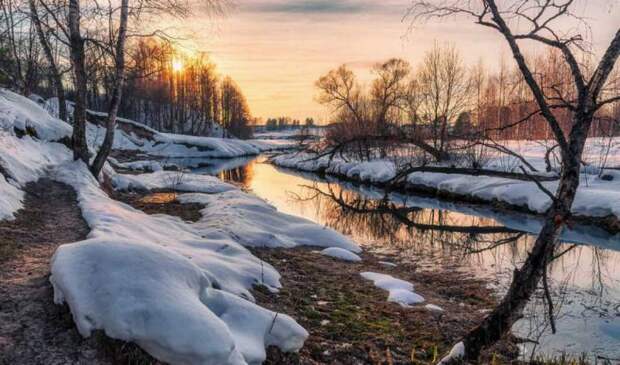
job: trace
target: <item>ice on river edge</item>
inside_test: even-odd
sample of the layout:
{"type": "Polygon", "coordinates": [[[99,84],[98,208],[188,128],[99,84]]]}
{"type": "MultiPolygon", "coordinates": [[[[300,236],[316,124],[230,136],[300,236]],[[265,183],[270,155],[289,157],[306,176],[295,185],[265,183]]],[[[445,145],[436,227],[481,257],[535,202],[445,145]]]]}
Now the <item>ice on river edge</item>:
{"type": "MultiPolygon", "coordinates": [[[[280,213],[267,203],[228,184],[211,179],[204,191],[214,194],[189,194],[180,196],[185,201],[199,201],[206,204],[201,222],[191,224],[167,215],[150,215],[110,198],[102,189],[82,162],[73,162],[70,150],[55,141],[71,134],[71,127],[48,114],[35,103],[14,93],[0,90],[0,151],[2,171],[0,178],[0,219],[10,218],[22,205],[23,185],[44,175],[73,186],[83,215],[91,230],[86,241],[59,246],[52,260],[51,275],[55,303],[67,303],[80,333],[86,337],[96,330],[102,330],[110,337],[135,342],[158,359],[171,363],[200,364],[257,364],[265,360],[265,348],[274,345],[285,351],[297,351],[309,334],[289,316],[264,309],[254,303],[250,287],[261,284],[275,291],[280,287],[279,274],[272,266],[257,258],[242,245],[289,247],[300,245],[336,246],[359,252],[357,245],[338,233],[305,220],[280,213]],[[36,136],[18,136],[16,130],[36,130],[36,136]]],[[[132,177],[147,189],[165,184],[166,174],[132,177]]],[[[126,182],[132,179],[115,173],[109,165],[104,170],[113,181],[126,182]]],[[[205,182],[194,180],[193,185],[205,182]]]]}

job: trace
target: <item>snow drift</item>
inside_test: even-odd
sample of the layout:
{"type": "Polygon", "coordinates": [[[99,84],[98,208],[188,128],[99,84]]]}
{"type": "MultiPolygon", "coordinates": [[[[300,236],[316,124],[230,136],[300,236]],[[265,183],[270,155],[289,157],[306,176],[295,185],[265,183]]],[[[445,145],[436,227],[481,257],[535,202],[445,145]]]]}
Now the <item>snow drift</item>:
{"type": "Polygon", "coordinates": [[[47,167],[62,162],[70,157],[70,151],[62,144],[53,142],[70,136],[72,130],[69,125],[51,116],[34,102],[10,91],[0,88],[0,220],[13,219],[15,212],[23,207],[22,201],[24,193],[22,189],[25,184],[35,181],[44,174],[47,167]]]}
{"type": "MultiPolygon", "coordinates": [[[[259,284],[275,292],[281,287],[278,272],[269,264],[260,260],[243,246],[291,247],[297,245],[336,246],[359,252],[359,247],[340,234],[307,221],[280,213],[266,202],[212,177],[185,174],[175,188],[211,193],[181,195],[182,200],[206,203],[201,222],[191,224],[167,215],[150,215],[110,198],[101,188],[84,163],[72,161],[72,154],[63,144],[54,142],[71,135],[71,126],[51,116],[36,103],[0,88],[0,219],[10,218],[21,206],[23,185],[44,176],[69,184],[75,189],[82,214],[91,229],[87,240],[60,246],[53,256],[50,280],[54,289],[54,302],[68,304],[79,332],[88,337],[94,330],[101,330],[111,337],[136,343],[158,359],[175,364],[258,364],[264,360],[266,347],[274,345],[285,351],[297,351],[309,334],[289,316],[267,310],[253,303],[251,288],[259,284]]],[[[118,188],[166,189],[176,173],[159,170],[151,174],[135,175],[119,175],[107,164],[104,170],[118,188]]],[[[150,143],[134,134],[117,131],[118,143],[137,146],[150,143]]],[[[88,141],[95,143],[101,130],[90,124],[88,141]]]]}

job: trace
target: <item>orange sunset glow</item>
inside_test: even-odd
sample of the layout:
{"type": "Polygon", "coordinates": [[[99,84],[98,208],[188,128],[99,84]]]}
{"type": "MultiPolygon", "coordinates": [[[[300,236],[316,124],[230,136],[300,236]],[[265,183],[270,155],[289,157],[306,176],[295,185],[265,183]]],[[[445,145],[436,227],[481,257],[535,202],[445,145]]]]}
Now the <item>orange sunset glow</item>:
{"type": "MultiPolygon", "coordinates": [[[[467,64],[472,65],[482,60],[487,67],[494,68],[503,60],[510,61],[507,47],[499,35],[478,26],[468,19],[433,21],[411,27],[411,22],[404,17],[411,2],[407,0],[372,1],[368,0],[309,1],[261,0],[238,0],[225,16],[214,18],[197,12],[192,21],[174,21],[175,29],[189,40],[180,42],[184,48],[206,52],[222,74],[230,75],[237,81],[246,96],[253,115],[264,118],[276,115],[287,115],[301,119],[310,116],[323,120],[330,118],[329,110],[317,103],[314,83],[321,75],[345,62],[357,73],[362,81],[370,81],[370,66],[393,57],[401,57],[416,66],[426,52],[437,42],[453,44],[459,39],[457,47],[467,64]]],[[[605,46],[613,33],[614,19],[620,18],[620,8],[615,1],[596,0],[592,1],[580,1],[579,7],[589,17],[597,20],[591,23],[594,49],[605,46]]]]}

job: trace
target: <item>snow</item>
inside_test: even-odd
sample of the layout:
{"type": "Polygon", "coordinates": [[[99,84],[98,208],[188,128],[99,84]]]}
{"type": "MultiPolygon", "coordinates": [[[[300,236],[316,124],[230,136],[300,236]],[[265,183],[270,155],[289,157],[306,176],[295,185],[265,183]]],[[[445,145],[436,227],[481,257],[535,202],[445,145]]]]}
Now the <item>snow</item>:
{"type": "Polygon", "coordinates": [[[204,237],[215,239],[219,239],[223,236],[232,237],[242,245],[250,247],[267,247],[271,248],[280,247],[290,248],[300,246],[335,247],[358,253],[362,251],[359,246],[345,236],[330,228],[320,226],[306,219],[283,213],[256,196],[236,189],[224,191],[220,194],[182,194],[176,198],[182,203],[198,203],[207,206],[201,212],[202,218],[192,226],[204,237]]]}
{"type": "Polygon", "coordinates": [[[342,260],[347,261],[354,262],[358,262],[362,261],[361,257],[351,252],[351,251],[336,247],[331,247],[325,249],[320,252],[323,255],[328,256],[342,260]]]}
{"type": "Polygon", "coordinates": [[[379,261],[380,264],[385,266],[392,267],[397,267],[397,264],[391,262],[385,261],[379,261]]]}
{"type": "Polygon", "coordinates": [[[88,338],[94,329],[104,329],[107,335],[114,338],[133,341],[160,360],[176,364],[232,364],[261,363],[265,358],[265,346],[278,345],[286,352],[299,349],[309,334],[288,315],[271,312],[232,294],[213,288],[213,284],[202,270],[182,255],[161,247],[136,241],[110,241],[103,239],[92,239],[86,242],[65,245],[58,249],[53,259],[51,280],[54,286],[54,301],[59,304],[66,301],[69,305],[80,334],[88,338]]]}
{"type": "MultiPolygon", "coordinates": [[[[171,158],[189,158],[193,157],[228,158],[257,155],[263,152],[277,150],[288,149],[295,146],[295,141],[275,140],[242,140],[231,138],[225,138],[183,135],[179,134],[158,132],[144,124],[124,118],[117,118],[118,124],[115,132],[114,149],[123,150],[139,151],[152,156],[171,158]],[[122,129],[123,125],[131,126],[136,130],[143,130],[142,136],[138,136],[133,132],[128,132],[122,129]]],[[[105,128],[88,122],[87,127],[87,137],[89,146],[99,146],[103,141],[105,134],[105,128]]],[[[103,112],[99,112],[88,110],[89,115],[96,116],[100,118],[108,116],[103,112]]]]}
{"type": "Polygon", "coordinates": [[[4,176],[0,174],[0,220],[14,219],[14,213],[23,207],[22,202],[24,194],[22,191],[12,184],[8,182],[4,176]]]}
{"type": "MultiPolygon", "coordinates": [[[[496,177],[424,172],[413,172],[407,176],[404,188],[413,188],[421,186],[468,197],[474,197],[487,202],[499,201],[524,208],[537,213],[544,213],[551,204],[550,198],[536,186],[534,182],[496,177]]],[[[396,171],[395,162],[388,160],[378,160],[363,162],[345,161],[338,157],[331,161],[325,156],[315,160],[308,153],[294,153],[276,156],[271,159],[272,163],[280,166],[312,172],[323,172],[345,177],[360,182],[380,185],[395,176],[396,171]]],[[[602,178],[598,176],[600,169],[591,168],[589,172],[581,175],[581,183],[572,208],[573,214],[591,217],[620,216],[620,177],[617,171],[606,170],[602,178]]],[[[608,160],[613,162],[620,159],[620,137],[608,160]]],[[[549,190],[554,192],[559,184],[556,180],[541,183],[549,190]]],[[[496,169],[511,170],[507,164],[499,164],[500,158],[496,158],[493,165],[496,169]]],[[[597,143],[602,143],[596,139],[592,139],[588,142],[591,151],[597,143]]],[[[526,150],[526,157],[537,151],[526,150]]],[[[592,153],[589,158],[594,159],[592,153]]]]}
{"type": "Polygon", "coordinates": [[[465,355],[465,346],[463,342],[460,342],[453,346],[453,347],[450,351],[448,355],[447,355],[439,361],[437,365],[447,365],[461,358],[465,355]]]}
{"type": "Polygon", "coordinates": [[[428,310],[432,312],[444,313],[444,309],[441,307],[434,304],[426,304],[425,307],[428,310]]]}
{"type": "Polygon", "coordinates": [[[76,189],[80,206],[91,231],[86,241],[60,246],[52,261],[52,280],[56,303],[67,302],[81,334],[87,336],[95,329],[102,329],[110,337],[135,342],[160,360],[175,363],[204,364],[229,364],[259,363],[265,358],[264,347],[273,344],[286,351],[296,351],[303,343],[308,334],[290,317],[265,310],[252,303],[251,286],[260,283],[274,290],[280,287],[279,274],[270,265],[259,260],[239,244],[233,235],[215,234],[209,237],[202,237],[200,229],[177,218],[164,215],[149,215],[109,198],[99,187],[82,162],[69,162],[55,168],[51,175],[57,180],[70,184],[76,189]]]}
{"type": "Polygon", "coordinates": [[[48,141],[56,141],[71,135],[72,131],[71,126],[64,122],[51,116],[48,112],[43,109],[34,101],[0,87],[0,130],[11,130],[14,128],[24,131],[31,128],[35,130],[38,138],[48,141]]]}
{"type": "MultiPolygon", "coordinates": [[[[137,161],[133,161],[121,163],[116,162],[116,166],[131,170],[135,170],[148,171],[155,172],[163,170],[164,167],[162,165],[159,161],[149,160],[139,160],[137,161]]],[[[168,166],[170,165],[165,165],[168,166]]]]}
{"type": "Polygon", "coordinates": [[[24,194],[21,189],[29,182],[35,181],[45,173],[47,167],[71,158],[69,150],[62,144],[51,142],[71,135],[71,127],[67,124],[52,117],[35,102],[29,99],[4,89],[0,88],[0,171],[4,172],[0,174],[0,220],[13,219],[15,212],[23,207],[22,201],[24,194]],[[28,128],[36,132],[37,138],[25,134],[21,139],[17,137],[15,129],[25,132],[28,128]]]}
{"type": "Polygon", "coordinates": [[[389,292],[388,301],[398,303],[402,306],[406,307],[410,305],[424,302],[424,298],[420,295],[414,292],[413,284],[403,280],[395,278],[387,274],[384,274],[372,272],[362,272],[361,276],[365,279],[373,281],[374,285],[389,292]]]}
{"type": "MultiPolygon", "coordinates": [[[[422,185],[457,194],[476,197],[486,201],[498,200],[512,205],[525,207],[531,211],[543,214],[551,205],[551,199],[532,182],[491,177],[473,177],[469,175],[430,173],[416,172],[408,175],[407,182],[414,185],[422,185]]],[[[596,176],[590,176],[581,174],[581,182],[572,209],[573,214],[594,217],[602,217],[610,215],[620,216],[620,181],[606,181],[596,176]]],[[[558,181],[542,182],[547,189],[553,192],[557,189],[558,181]]]]}
{"type": "Polygon", "coordinates": [[[166,171],[160,170],[152,173],[148,173],[135,175],[127,174],[114,174],[112,177],[112,184],[116,190],[138,190],[142,191],[155,190],[162,190],[185,191],[209,193],[217,193],[237,189],[234,186],[223,182],[217,178],[212,176],[187,173],[183,171],[166,171]]]}
{"type": "MultiPolygon", "coordinates": [[[[170,189],[193,192],[180,195],[178,200],[205,204],[200,221],[193,224],[165,214],[150,215],[108,197],[82,161],[73,161],[71,152],[63,145],[52,141],[70,135],[72,127],[52,116],[35,102],[0,89],[0,151],[2,171],[0,178],[0,217],[9,218],[21,207],[22,186],[43,176],[71,185],[76,192],[81,213],[91,230],[86,240],[60,246],[52,257],[50,278],[56,304],[67,303],[80,334],[90,336],[94,330],[102,330],[107,336],[136,343],[159,360],[175,364],[259,364],[266,358],[265,348],[274,345],[285,351],[298,351],[309,334],[289,315],[270,311],[255,304],[251,289],[258,284],[274,292],[281,287],[279,273],[269,264],[258,259],[244,246],[293,247],[304,245],[341,248],[360,253],[360,248],[348,238],[331,229],[317,225],[308,220],[281,213],[264,201],[214,177],[160,169],[165,163],[140,162],[125,164],[125,168],[149,168],[155,172],[137,175],[117,174],[108,163],[103,169],[116,189],[170,189]],[[36,130],[36,136],[17,137],[16,129],[36,130]]],[[[116,146],[143,152],[198,151],[197,145],[203,146],[206,152],[228,156],[269,147],[266,141],[255,147],[248,142],[156,134],[153,140],[117,129],[116,146]],[[178,144],[186,142],[197,144],[191,147],[178,144]],[[213,151],[204,146],[215,146],[213,151]]],[[[103,138],[103,129],[89,122],[86,129],[91,152],[103,138]]]]}

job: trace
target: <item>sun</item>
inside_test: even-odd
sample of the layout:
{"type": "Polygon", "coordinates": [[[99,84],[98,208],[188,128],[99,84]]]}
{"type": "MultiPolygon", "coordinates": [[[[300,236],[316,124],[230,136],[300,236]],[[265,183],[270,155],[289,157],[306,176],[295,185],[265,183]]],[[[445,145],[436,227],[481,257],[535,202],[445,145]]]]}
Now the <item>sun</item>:
{"type": "Polygon", "coordinates": [[[175,72],[181,72],[183,69],[184,65],[182,60],[174,58],[172,62],[172,70],[175,72]]]}

